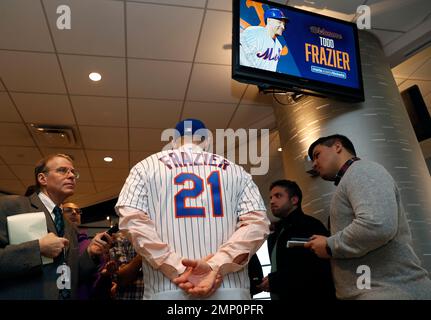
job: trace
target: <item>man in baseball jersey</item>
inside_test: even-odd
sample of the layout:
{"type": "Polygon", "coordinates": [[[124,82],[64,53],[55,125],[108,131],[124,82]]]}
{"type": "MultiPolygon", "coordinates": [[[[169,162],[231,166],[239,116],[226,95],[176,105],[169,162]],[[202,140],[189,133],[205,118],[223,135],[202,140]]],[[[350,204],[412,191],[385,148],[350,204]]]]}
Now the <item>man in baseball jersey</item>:
{"type": "Polygon", "coordinates": [[[277,37],[282,35],[285,29],[285,25],[288,21],[288,19],[282,11],[274,8],[265,11],[264,18],[266,25],[265,27],[257,26],[251,26],[245,29],[240,35],[240,65],[272,71],[276,71],[278,62],[282,52],[282,46],[277,37]]]}
{"type": "Polygon", "coordinates": [[[269,225],[263,200],[251,176],[241,167],[221,156],[204,151],[208,141],[207,130],[201,121],[194,119],[187,119],[177,124],[173,150],[165,150],[152,155],[137,164],[132,168],[119,197],[116,209],[120,217],[120,229],[125,229],[130,233],[136,251],[143,256],[143,270],[145,287],[143,299],[188,299],[196,297],[216,299],[249,299],[249,280],[246,266],[249,260],[262,244],[269,232],[269,225]]]}

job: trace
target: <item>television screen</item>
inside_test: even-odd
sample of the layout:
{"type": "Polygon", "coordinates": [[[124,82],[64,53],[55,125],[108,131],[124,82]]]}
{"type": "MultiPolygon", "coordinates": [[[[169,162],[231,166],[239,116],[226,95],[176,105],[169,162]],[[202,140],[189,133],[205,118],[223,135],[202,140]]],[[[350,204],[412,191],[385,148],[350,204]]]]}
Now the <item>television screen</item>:
{"type": "Polygon", "coordinates": [[[238,81],[255,84],[265,88],[272,88],[333,97],[353,101],[364,101],[359,51],[357,28],[355,24],[294,8],[266,1],[234,0],[233,7],[232,77],[238,81]]]}

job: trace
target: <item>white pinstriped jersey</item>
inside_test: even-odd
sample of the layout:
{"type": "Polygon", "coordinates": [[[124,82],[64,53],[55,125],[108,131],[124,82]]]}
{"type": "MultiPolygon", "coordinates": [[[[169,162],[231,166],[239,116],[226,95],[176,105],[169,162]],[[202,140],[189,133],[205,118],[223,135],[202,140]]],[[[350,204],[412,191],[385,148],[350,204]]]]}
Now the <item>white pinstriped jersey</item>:
{"type": "Polygon", "coordinates": [[[247,66],[272,71],[276,71],[278,62],[280,58],[282,50],[282,46],[277,38],[274,39],[269,36],[268,31],[265,27],[257,26],[250,26],[240,33],[240,65],[247,66]]]}
{"type": "MultiPolygon", "coordinates": [[[[216,252],[221,245],[228,240],[235,231],[239,215],[255,211],[266,211],[264,203],[259,191],[252,178],[243,168],[220,156],[194,148],[180,147],[182,148],[157,153],[136,164],[132,169],[121,192],[116,206],[127,206],[146,212],[154,223],[156,230],[162,241],[169,244],[180,256],[192,259],[201,259],[212,253],[216,252]]],[[[143,259],[143,268],[145,288],[143,297],[147,299],[160,292],[180,289],[159,271],[154,269],[143,259]]],[[[247,267],[239,271],[225,276],[221,288],[236,288],[249,289],[249,281],[247,267]]]]}

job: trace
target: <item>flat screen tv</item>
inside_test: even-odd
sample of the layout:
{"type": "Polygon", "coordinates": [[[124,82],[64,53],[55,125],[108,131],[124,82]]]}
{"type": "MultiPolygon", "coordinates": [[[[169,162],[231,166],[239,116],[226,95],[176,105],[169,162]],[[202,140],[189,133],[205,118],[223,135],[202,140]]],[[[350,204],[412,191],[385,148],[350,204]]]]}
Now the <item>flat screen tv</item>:
{"type": "Polygon", "coordinates": [[[363,101],[364,97],[359,50],[357,26],[352,23],[287,6],[262,0],[233,0],[232,78],[238,81],[257,85],[265,89],[275,89],[329,97],[350,101],[363,101]]]}

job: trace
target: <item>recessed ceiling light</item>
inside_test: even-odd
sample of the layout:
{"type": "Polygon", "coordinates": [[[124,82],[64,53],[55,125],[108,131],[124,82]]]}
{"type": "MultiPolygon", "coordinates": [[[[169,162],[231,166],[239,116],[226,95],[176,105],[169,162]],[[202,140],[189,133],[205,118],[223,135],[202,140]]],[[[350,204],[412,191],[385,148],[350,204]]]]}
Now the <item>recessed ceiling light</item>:
{"type": "Polygon", "coordinates": [[[280,148],[277,149],[280,153],[282,150],[281,146],[280,148]]]}
{"type": "Polygon", "coordinates": [[[101,79],[101,75],[99,73],[93,72],[89,74],[89,78],[93,81],[100,81],[101,79]]]}
{"type": "Polygon", "coordinates": [[[112,162],[113,160],[113,158],[111,157],[104,157],[104,161],[107,162],[112,162]]]}

